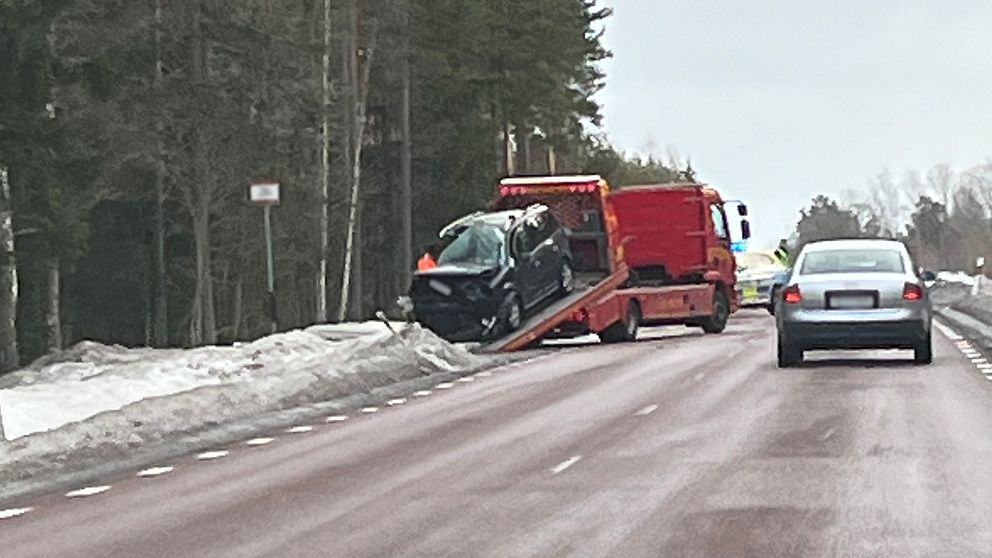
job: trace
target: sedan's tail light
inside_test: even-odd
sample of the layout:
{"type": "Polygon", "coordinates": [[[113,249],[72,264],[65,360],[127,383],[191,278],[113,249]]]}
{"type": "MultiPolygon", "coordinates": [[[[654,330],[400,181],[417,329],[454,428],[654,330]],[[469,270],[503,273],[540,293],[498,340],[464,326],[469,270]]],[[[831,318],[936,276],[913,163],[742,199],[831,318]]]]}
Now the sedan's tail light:
{"type": "Polygon", "coordinates": [[[791,285],[785,289],[784,294],[784,301],[789,304],[799,304],[802,300],[802,296],[798,285],[791,285]]]}
{"type": "Polygon", "coordinates": [[[904,288],[903,299],[907,301],[914,302],[922,300],[924,296],[924,291],[919,285],[911,283],[906,283],[904,288]]]}

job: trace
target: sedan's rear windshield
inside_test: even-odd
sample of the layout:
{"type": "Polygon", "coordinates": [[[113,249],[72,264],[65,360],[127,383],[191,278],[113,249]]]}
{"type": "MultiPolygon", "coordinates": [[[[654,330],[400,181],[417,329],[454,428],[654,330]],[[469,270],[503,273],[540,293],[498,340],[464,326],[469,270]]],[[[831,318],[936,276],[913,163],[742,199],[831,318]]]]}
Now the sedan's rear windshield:
{"type": "Polygon", "coordinates": [[[905,267],[902,253],[896,250],[880,249],[840,249],[836,250],[826,250],[810,252],[805,255],[800,272],[803,275],[841,273],[882,272],[885,273],[905,273],[905,267]]]}

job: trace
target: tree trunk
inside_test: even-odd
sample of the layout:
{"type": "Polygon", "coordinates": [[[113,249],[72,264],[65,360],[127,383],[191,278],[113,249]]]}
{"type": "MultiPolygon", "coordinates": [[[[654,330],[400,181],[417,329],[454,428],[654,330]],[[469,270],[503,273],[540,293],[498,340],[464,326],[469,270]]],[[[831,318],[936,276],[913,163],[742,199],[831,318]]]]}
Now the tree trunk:
{"type": "MultiPolygon", "coordinates": [[[[359,223],[359,196],[361,173],[361,159],[365,126],[369,78],[377,41],[377,22],[373,22],[373,27],[370,33],[368,46],[365,50],[365,60],[360,83],[357,77],[358,70],[357,25],[357,3],[352,0],[352,29],[350,41],[354,42],[352,75],[353,79],[355,103],[354,112],[355,127],[353,135],[354,146],[352,162],[352,178],[344,262],[342,278],[341,304],[339,310],[339,321],[344,321],[348,313],[349,297],[351,296],[353,267],[356,248],[356,233],[359,223]]],[[[360,281],[360,273],[356,273],[359,305],[361,300],[360,281]]],[[[361,242],[357,242],[358,250],[361,246],[361,242]]]]}
{"type": "Polygon", "coordinates": [[[530,172],[529,149],[529,134],[526,126],[519,123],[514,125],[514,134],[516,147],[515,160],[515,174],[527,174],[530,172]]]}
{"type": "MultiPolygon", "coordinates": [[[[194,171],[192,187],[194,191],[191,197],[196,260],[196,283],[192,315],[191,332],[191,343],[196,344],[216,344],[216,324],[214,304],[210,247],[210,208],[212,204],[213,180],[209,167],[210,163],[206,153],[207,145],[201,128],[198,126],[193,129],[194,171]]],[[[198,85],[202,85],[206,79],[205,60],[201,24],[201,8],[202,0],[194,3],[192,56],[193,80],[198,85]]]]}
{"type": "Polygon", "coordinates": [[[236,279],[233,292],[232,327],[232,341],[241,340],[243,316],[243,285],[244,281],[243,277],[239,274],[236,279]]]}
{"type": "Polygon", "coordinates": [[[16,315],[18,292],[18,279],[14,246],[13,209],[11,198],[11,191],[7,167],[0,163],[0,375],[18,368],[19,358],[16,330],[16,315]]]}
{"type": "MultiPolygon", "coordinates": [[[[154,265],[152,285],[153,344],[157,347],[166,347],[169,341],[168,326],[165,257],[165,217],[164,212],[165,196],[165,179],[166,169],[164,136],[165,132],[163,119],[159,116],[156,120],[156,133],[157,151],[155,187],[154,242],[154,265]]],[[[161,91],[162,83],[161,35],[162,17],[161,0],[155,0],[155,78],[154,85],[156,92],[161,91]]]]}
{"type": "Polygon", "coordinates": [[[330,174],[330,65],[331,43],[331,0],[323,0],[323,43],[322,66],[322,134],[321,179],[320,254],[317,287],[317,299],[316,322],[324,324],[327,320],[327,278],[329,247],[329,224],[330,174]]]}
{"type": "Polygon", "coordinates": [[[61,325],[60,302],[61,297],[60,274],[60,266],[58,258],[51,258],[46,263],[46,287],[47,297],[45,309],[45,332],[46,348],[48,352],[59,352],[63,347],[61,325]]]}
{"type": "Polygon", "coordinates": [[[401,181],[400,204],[401,242],[399,253],[400,277],[400,289],[405,289],[411,282],[414,263],[413,257],[412,190],[412,147],[411,124],[411,58],[410,35],[412,30],[409,15],[409,1],[404,3],[404,51],[401,64],[402,82],[400,123],[401,127],[401,181]]]}
{"type": "Polygon", "coordinates": [[[509,122],[504,119],[502,126],[503,154],[505,173],[508,176],[513,176],[516,174],[515,169],[513,153],[513,148],[511,138],[512,131],[509,122]]]}

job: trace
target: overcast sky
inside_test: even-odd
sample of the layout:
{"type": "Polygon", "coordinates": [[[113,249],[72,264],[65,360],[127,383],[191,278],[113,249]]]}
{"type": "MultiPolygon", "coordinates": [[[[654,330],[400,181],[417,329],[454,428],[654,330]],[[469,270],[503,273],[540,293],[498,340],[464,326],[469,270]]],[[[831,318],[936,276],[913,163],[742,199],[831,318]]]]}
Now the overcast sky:
{"type": "Polygon", "coordinates": [[[615,57],[606,64],[607,85],[599,100],[605,105],[605,129],[612,142],[624,150],[646,153],[653,146],[662,155],[669,144],[690,159],[700,178],[750,202],[756,241],[769,245],[788,233],[812,195],[863,187],[867,179],[888,167],[897,178],[909,169],[924,170],[940,161],[962,170],[992,157],[992,0],[781,0],[599,0],[616,8],[604,38],[615,57]]]}

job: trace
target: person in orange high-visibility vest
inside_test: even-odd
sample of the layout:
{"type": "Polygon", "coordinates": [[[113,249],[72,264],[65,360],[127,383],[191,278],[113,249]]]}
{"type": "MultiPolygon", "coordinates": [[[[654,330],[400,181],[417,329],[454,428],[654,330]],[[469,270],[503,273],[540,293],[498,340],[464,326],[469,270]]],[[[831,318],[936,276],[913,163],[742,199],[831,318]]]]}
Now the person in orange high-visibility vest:
{"type": "Polygon", "coordinates": [[[437,267],[436,254],[438,250],[436,245],[430,245],[424,249],[424,253],[418,261],[417,266],[417,271],[425,271],[437,267]]]}

